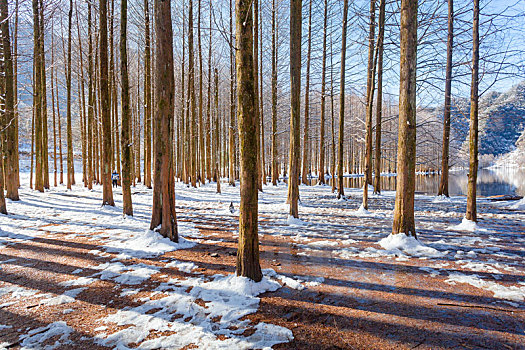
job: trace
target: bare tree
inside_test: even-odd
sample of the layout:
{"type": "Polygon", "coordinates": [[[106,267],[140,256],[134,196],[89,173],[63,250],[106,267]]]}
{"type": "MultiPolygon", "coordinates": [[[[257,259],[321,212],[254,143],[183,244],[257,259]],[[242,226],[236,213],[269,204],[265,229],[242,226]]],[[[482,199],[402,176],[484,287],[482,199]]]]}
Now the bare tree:
{"type": "Polygon", "coordinates": [[[338,169],[337,171],[339,179],[338,188],[338,198],[344,197],[344,187],[343,178],[344,174],[343,163],[344,131],[345,103],[345,79],[346,57],[347,22],[348,14],[348,0],[344,0],[342,37],[341,56],[340,81],[340,85],[339,118],[339,137],[338,160],[338,169]]]}

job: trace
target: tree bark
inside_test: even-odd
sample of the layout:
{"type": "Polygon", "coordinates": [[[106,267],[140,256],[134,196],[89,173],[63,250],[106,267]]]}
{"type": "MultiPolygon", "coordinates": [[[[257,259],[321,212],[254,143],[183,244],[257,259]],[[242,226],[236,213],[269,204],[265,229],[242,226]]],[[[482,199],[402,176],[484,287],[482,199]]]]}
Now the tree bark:
{"type": "Polygon", "coordinates": [[[469,144],[470,158],[468,180],[467,199],[466,220],[477,222],[477,207],[476,203],[477,189],[478,155],[478,116],[479,110],[478,103],[479,97],[478,93],[479,77],[479,0],[473,0],[473,40],[472,63],[471,101],[470,104],[470,123],[469,144]]]}
{"type": "Polygon", "coordinates": [[[339,178],[338,187],[338,194],[337,198],[344,198],[344,188],[343,177],[344,173],[343,164],[344,131],[345,98],[345,79],[346,57],[346,44],[347,28],[348,6],[348,0],[344,0],[343,18],[342,41],[341,57],[340,80],[341,87],[340,88],[339,115],[339,137],[338,160],[338,180],[339,178]]]}
{"type": "Polygon", "coordinates": [[[309,154],[309,112],[309,100],[310,80],[311,52],[312,30],[312,0],[309,0],[309,11],[308,34],[308,42],[306,68],[306,84],[305,89],[304,126],[303,147],[302,168],[301,175],[303,184],[308,184],[308,174],[310,169],[309,154]]]}
{"type": "Polygon", "coordinates": [[[68,16],[68,37],[67,60],[67,72],[66,76],[67,96],[67,109],[66,113],[67,123],[67,188],[71,191],[72,186],[75,182],[74,177],[74,168],[73,151],[71,110],[72,104],[71,97],[72,91],[71,80],[72,71],[71,52],[72,30],[72,22],[73,4],[73,0],[70,0],[69,3],[70,6],[68,16]]]}
{"type": "Polygon", "coordinates": [[[190,100],[190,108],[189,113],[191,114],[190,135],[190,178],[192,187],[196,187],[197,181],[197,122],[196,117],[197,113],[196,108],[195,85],[194,50],[193,42],[194,38],[193,31],[193,0],[189,0],[188,34],[188,44],[189,60],[188,67],[189,71],[188,84],[188,96],[190,100]]]}
{"type": "MultiPolygon", "coordinates": [[[[17,157],[18,150],[17,137],[14,92],[14,83],[13,62],[11,52],[11,45],[9,27],[9,17],[7,0],[0,0],[0,7],[1,32],[2,40],[3,76],[5,84],[4,106],[3,121],[4,123],[1,129],[5,131],[4,166],[4,170],[6,177],[7,198],[15,201],[19,200],[18,188],[17,157]]],[[[3,200],[5,208],[5,200],[3,194],[3,188],[0,188],[0,212],[3,212],[1,203],[3,200]]],[[[0,181],[4,182],[3,177],[0,181]]]]}
{"type": "Polygon", "coordinates": [[[383,96],[382,97],[383,81],[383,62],[384,40],[385,18],[385,14],[386,0],[380,0],[379,19],[379,29],[377,47],[377,93],[376,116],[375,145],[375,167],[374,174],[375,172],[374,185],[374,193],[379,194],[381,191],[381,145],[382,111],[383,106],[382,102],[383,96]]]}
{"type": "Polygon", "coordinates": [[[114,206],[111,179],[112,154],[111,135],[112,132],[111,127],[110,110],[111,106],[108,76],[108,44],[107,21],[107,0],[100,0],[99,5],[100,15],[99,13],[100,23],[99,33],[100,77],[100,94],[101,114],[103,134],[102,147],[102,174],[103,196],[103,205],[107,205],[114,206]]]}
{"type": "Polygon", "coordinates": [[[152,161],[151,157],[152,151],[152,141],[151,137],[152,131],[152,107],[153,103],[152,96],[152,86],[151,81],[152,77],[151,70],[151,44],[150,25],[149,4],[149,0],[144,0],[145,32],[145,46],[144,69],[144,183],[147,188],[152,188],[151,179],[151,175],[152,161]]]}
{"type": "Polygon", "coordinates": [[[453,28],[454,17],[453,0],[448,0],[448,25],[447,48],[446,81],[445,79],[445,103],[444,110],[443,133],[442,156],[441,175],[438,195],[443,195],[449,198],[449,190],[448,186],[449,178],[449,156],[450,134],[451,101],[452,66],[453,50],[453,41],[454,37],[453,28]]]}
{"type": "Polygon", "coordinates": [[[127,0],[121,0],[120,54],[121,82],[121,110],[122,126],[121,131],[122,135],[121,139],[122,159],[122,182],[123,204],[123,215],[133,216],[133,211],[131,193],[131,169],[132,165],[131,150],[132,146],[131,131],[131,113],[129,85],[127,49],[127,0]]]}
{"type": "Polygon", "coordinates": [[[277,129],[277,68],[278,58],[277,35],[278,35],[277,18],[276,0],[272,0],[272,169],[272,184],[276,187],[279,180],[278,155],[278,145],[277,138],[278,134],[277,129]]]}
{"type": "Polygon", "coordinates": [[[301,81],[300,77],[301,73],[301,48],[302,26],[302,0],[290,0],[290,70],[291,94],[290,140],[289,163],[288,200],[290,207],[290,216],[298,219],[299,182],[300,150],[300,115],[301,81]]]}
{"type": "Polygon", "coordinates": [[[239,134],[240,144],[240,188],[241,197],[239,221],[239,234],[236,273],[239,276],[247,277],[257,282],[261,281],[262,274],[259,262],[258,223],[258,180],[257,157],[258,152],[257,143],[257,117],[255,108],[254,63],[253,56],[254,52],[253,43],[253,15],[251,9],[251,0],[236,0],[236,41],[237,45],[236,58],[237,77],[239,134]]]}
{"type": "Polygon", "coordinates": [[[399,128],[398,141],[396,194],[392,234],[404,233],[408,236],[416,237],[414,214],[415,176],[416,148],[416,82],[417,50],[417,22],[418,0],[402,0],[401,7],[400,52],[400,80],[399,103],[399,128]]]}
{"type": "Polygon", "coordinates": [[[175,196],[173,162],[173,153],[172,140],[173,136],[175,88],[173,54],[173,36],[171,16],[171,5],[169,0],[155,0],[155,18],[156,50],[155,71],[156,75],[155,88],[155,130],[154,134],[156,138],[155,144],[155,154],[153,205],[150,229],[156,231],[173,241],[178,242],[178,235],[175,206],[175,196]]]}
{"type": "Polygon", "coordinates": [[[42,73],[41,64],[42,58],[40,48],[40,39],[41,35],[40,30],[40,0],[33,0],[32,3],[34,26],[34,94],[33,92],[35,114],[34,119],[34,129],[35,159],[35,189],[44,193],[43,165],[43,142],[42,138],[43,133],[42,98],[42,90],[41,86],[42,82],[42,73]]]}
{"type": "Polygon", "coordinates": [[[235,61],[234,46],[233,25],[232,0],[230,0],[230,45],[231,43],[230,52],[230,114],[229,137],[228,157],[229,165],[229,186],[235,186],[235,102],[234,79],[234,71],[235,61]]]}
{"type": "Polygon", "coordinates": [[[321,90],[320,133],[319,158],[319,169],[318,173],[319,183],[324,185],[325,183],[325,138],[325,115],[326,93],[325,95],[326,87],[326,68],[327,48],[328,6],[328,0],[324,0],[324,14],[323,37],[322,62],[321,83],[321,90]]]}

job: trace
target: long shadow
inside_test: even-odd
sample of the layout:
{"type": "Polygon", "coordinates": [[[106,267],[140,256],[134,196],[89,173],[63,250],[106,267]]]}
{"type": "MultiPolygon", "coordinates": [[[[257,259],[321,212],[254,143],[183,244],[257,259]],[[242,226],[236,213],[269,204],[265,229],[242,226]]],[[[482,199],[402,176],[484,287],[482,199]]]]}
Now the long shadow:
{"type": "MultiPolygon", "coordinates": [[[[320,314],[317,308],[306,308],[299,303],[292,306],[288,303],[278,304],[273,302],[274,298],[292,299],[301,301],[303,298],[295,299],[293,294],[284,289],[272,294],[272,299],[261,298],[261,304],[258,314],[265,322],[279,322],[286,327],[293,328],[295,323],[302,323],[315,329],[320,323],[333,329],[333,343],[325,344],[315,339],[307,337],[299,339],[294,339],[291,343],[275,346],[276,349],[326,349],[335,344],[339,348],[351,348],[355,342],[359,349],[368,347],[354,338],[362,339],[361,333],[379,337],[393,345],[399,342],[412,348],[422,345],[433,348],[454,348],[501,349],[523,349],[523,343],[516,343],[493,334],[464,331],[437,329],[435,330],[420,326],[392,323],[375,320],[366,317],[336,314],[332,312],[324,312],[320,314]],[[353,334],[353,342],[348,343],[344,340],[338,341],[343,336],[337,332],[358,332],[353,334]]],[[[467,327],[475,325],[476,319],[470,318],[467,327]]],[[[439,314],[435,316],[434,322],[440,322],[439,314]]]]}

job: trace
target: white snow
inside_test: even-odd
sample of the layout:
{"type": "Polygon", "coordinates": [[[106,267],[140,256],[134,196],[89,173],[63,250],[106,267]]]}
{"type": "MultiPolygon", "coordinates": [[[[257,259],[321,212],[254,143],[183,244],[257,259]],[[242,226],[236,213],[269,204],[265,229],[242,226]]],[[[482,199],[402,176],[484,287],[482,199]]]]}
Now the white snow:
{"type": "Polygon", "coordinates": [[[450,227],[449,230],[460,231],[475,232],[480,230],[476,222],[463,218],[462,222],[460,224],[453,226],[450,227]]]}
{"type": "Polygon", "coordinates": [[[408,236],[404,233],[397,234],[392,234],[382,239],[377,243],[388,252],[395,254],[404,254],[415,257],[439,257],[447,254],[445,252],[441,252],[431,247],[425,245],[415,238],[411,236],[408,236]]]}
{"type": "Polygon", "coordinates": [[[450,284],[461,283],[465,283],[481,289],[489,291],[493,293],[495,298],[505,299],[513,301],[521,301],[525,300],[525,287],[509,286],[504,286],[495,282],[483,280],[481,277],[475,274],[471,275],[467,275],[460,273],[451,273],[446,281],[446,282],[450,284]]]}
{"type": "Polygon", "coordinates": [[[47,350],[54,349],[61,345],[67,344],[71,344],[71,341],[69,339],[69,335],[75,330],[70,327],[63,321],[57,321],[43,327],[38,328],[31,330],[26,334],[21,336],[21,340],[22,349],[45,349],[47,350]],[[42,348],[41,344],[47,340],[56,336],[60,336],[58,340],[52,345],[50,345],[42,348]]]}
{"type": "Polygon", "coordinates": [[[292,215],[288,215],[286,222],[289,226],[302,226],[307,225],[307,223],[303,221],[298,218],[293,217],[292,215]]]}

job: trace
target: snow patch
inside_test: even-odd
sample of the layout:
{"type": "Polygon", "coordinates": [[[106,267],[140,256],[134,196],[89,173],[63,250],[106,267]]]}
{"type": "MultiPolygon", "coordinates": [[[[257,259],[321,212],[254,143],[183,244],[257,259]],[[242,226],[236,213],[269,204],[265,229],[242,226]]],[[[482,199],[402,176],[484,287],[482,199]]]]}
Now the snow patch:
{"type": "Polygon", "coordinates": [[[402,254],[405,253],[408,255],[416,257],[427,257],[432,258],[441,257],[446,255],[446,252],[441,252],[433,248],[429,247],[425,245],[415,238],[411,236],[408,236],[404,233],[397,234],[391,234],[378,242],[380,246],[389,252],[402,254]]]}
{"type": "Polygon", "coordinates": [[[525,287],[509,286],[510,287],[504,286],[495,282],[483,280],[480,276],[476,275],[467,275],[460,273],[451,273],[446,281],[446,282],[450,284],[455,285],[455,283],[463,283],[468,284],[481,289],[489,291],[493,293],[495,298],[504,299],[520,302],[525,299],[525,287]]]}

